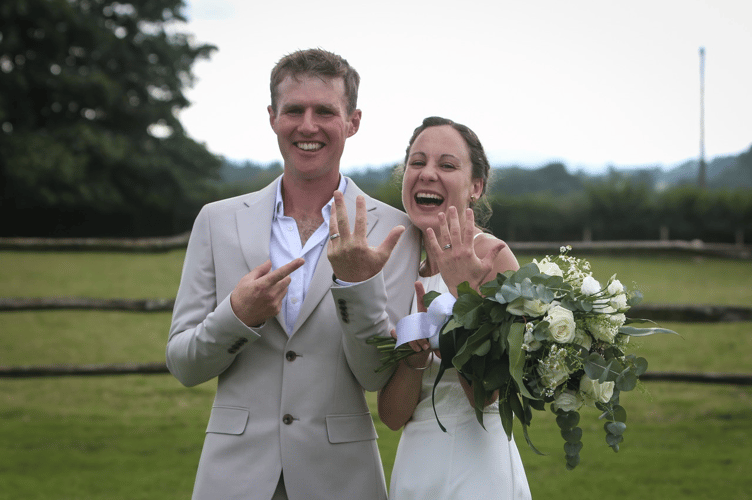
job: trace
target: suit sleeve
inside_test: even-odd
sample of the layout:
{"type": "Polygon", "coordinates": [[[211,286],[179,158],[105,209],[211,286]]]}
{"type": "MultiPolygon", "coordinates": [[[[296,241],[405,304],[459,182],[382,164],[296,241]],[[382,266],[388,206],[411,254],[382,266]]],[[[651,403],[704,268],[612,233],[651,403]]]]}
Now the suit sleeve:
{"type": "Polygon", "coordinates": [[[381,389],[392,375],[392,371],[388,370],[377,374],[375,370],[381,366],[380,355],[375,347],[366,344],[366,340],[374,336],[390,336],[390,332],[401,318],[409,314],[414,293],[414,284],[417,274],[420,252],[417,231],[410,225],[410,230],[405,232],[384,269],[370,280],[348,286],[333,286],[331,291],[337,308],[338,316],[343,332],[343,343],[349,366],[361,385],[367,390],[374,391],[381,389]]]}
{"type": "Polygon", "coordinates": [[[241,322],[235,315],[230,306],[230,294],[217,305],[217,296],[214,261],[211,243],[211,229],[209,212],[205,206],[197,217],[189,240],[180,284],[175,303],[166,351],[166,361],[169,371],[185,386],[194,386],[216,377],[226,369],[245,345],[258,339],[258,333],[241,322]]]}

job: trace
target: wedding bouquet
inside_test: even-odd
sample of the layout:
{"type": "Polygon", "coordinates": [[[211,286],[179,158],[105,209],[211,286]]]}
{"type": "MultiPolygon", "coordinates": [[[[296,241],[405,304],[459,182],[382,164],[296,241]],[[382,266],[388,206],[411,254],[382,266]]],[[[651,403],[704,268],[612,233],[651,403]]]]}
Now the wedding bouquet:
{"type": "MultiPolygon", "coordinates": [[[[562,247],[560,255],[532,262],[515,271],[507,271],[480,287],[480,294],[464,282],[458,288],[458,297],[448,318],[439,332],[438,341],[442,361],[436,381],[440,380],[446,368],[452,366],[472,384],[477,419],[483,426],[483,405],[499,390],[499,413],[507,436],[511,439],[515,415],[521,423],[525,439],[533,451],[540,454],[530,440],[527,430],[532,418],[532,410],[545,410],[546,404],[554,414],[564,440],[566,467],[571,470],[578,465],[582,448],[579,410],[587,405],[601,411],[608,446],[618,452],[626,427],[626,411],[619,403],[620,392],[633,390],[647,367],[647,360],[627,353],[629,338],[673,331],[655,327],[637,328],[629,325],[649,321],[625,317],[625,313],[643,297],[638,291],[628,291],[614,275],[603,285],[593,278],[589,261],[567,255],[571,247],[562,247]]],[[[395,348],[394,338],[377,337],[371,340],[384,354],[381,371],[416,353],[406,344],[395,348]]],[[[423,298],[427,307],[439,294],[432,291],[423,298]]]]}

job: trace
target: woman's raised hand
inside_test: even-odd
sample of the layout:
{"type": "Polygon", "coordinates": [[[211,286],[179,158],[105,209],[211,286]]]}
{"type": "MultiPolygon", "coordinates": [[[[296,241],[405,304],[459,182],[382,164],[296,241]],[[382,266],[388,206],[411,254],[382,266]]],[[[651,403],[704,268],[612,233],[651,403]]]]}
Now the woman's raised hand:
{"type": "Polygon", "coordinates": [[[438,238],[432,228],[427,228],[425,247],[430,261],[437,265],[444,281],[453,295],[457,297],[457,286],[463,282],[467,281],[473,289],[477,290],[488,279],[493,279],[489,275],[493,269],[495,260],[499,253],[506,246],[504,242],[495,239],[485,256],[481,259],[476,255],[474,234],[475,228],[473,209],[468,208],[464,213],[465,218],[464,229],[460,223],[456,208],[452,206],[448,209],[447,214],[439,213],[439,233],[438,238]]]}
{"type": "Polygon", "coordinates": [[[366,235],[367,226],[366,205],[365,198],[360,194],[356,200],[356,213],[354,231],[350,232],[348,216],[344,201],[344,195],[339,191],[335,191],[333,208],[331,212],[329,229],[330,239],[327,251],[327,255],[332,267],[335,276],[340,280],[353,283],[365,281],[376,275],[383,269],[405,228],[400,225],[393,228],[378,248],[369,246],[366,235]]]}

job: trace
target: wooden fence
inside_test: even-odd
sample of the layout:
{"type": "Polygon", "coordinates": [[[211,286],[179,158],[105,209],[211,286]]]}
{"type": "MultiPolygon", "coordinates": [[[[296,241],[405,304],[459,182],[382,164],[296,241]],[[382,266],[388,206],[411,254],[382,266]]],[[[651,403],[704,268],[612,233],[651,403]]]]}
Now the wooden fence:
{"type": "MultiPolygon", "coordinates": [[[[94,239],[0,238],[0,250],[31,251],[85,251],[160,252],[185,248],[189,234],[165,238],[127,239],[94,239]]],[[[752,260],[752,247],[738,244],[708,244],[696,241],[639,241],[593,242],[569,242],[580,254],[617,253],[667,253],[752,260]]],[[[74,297],[0,297],[0,312],[73,309],[84,310],[109,310],[143,312],[170,312],[174,305],[174,299],[109,299],[74,297]]],[[[166,374],[168,370],[163,362],[155,363],[139,363],[72,365],[61,364],[0,367],[0,378],[26,378],[30,377],[146,374],[166,374]]],[[[655,321],[690,322],[721,322],[752,321],[752,308],[729,306],[701,305],[666,305],[644,304],[630,308],[630,315],[655,321]]],[[[667,381],[714,384],[752,385],[751,374],[662,372],[646,372],[640,380],[667,381]]],[[[557,254],[562,243],[510,243],[518,253],[557,254]]]]}

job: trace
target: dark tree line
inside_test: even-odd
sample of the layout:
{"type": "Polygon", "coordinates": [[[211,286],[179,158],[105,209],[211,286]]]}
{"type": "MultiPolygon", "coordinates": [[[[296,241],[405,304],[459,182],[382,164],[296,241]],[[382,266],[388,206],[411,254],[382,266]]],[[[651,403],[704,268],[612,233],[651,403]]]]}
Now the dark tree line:
{"type": "Polygon", "coordinates": [[[195,215],[196,208],[206,197],[206,180],[217,176],[220,160],[187,136],[175,114],[189,104],[183,90],[193,82],[192,65],[197,59],[209,57],[215,46],[194,43],[189,35],[176,32],[169,24],[182,20],[183,0],[15,0],[0,3],[0,209],[2,213],[2,235],[64,236],[89,235],[141,236],[172,233],[195,215]]]}

